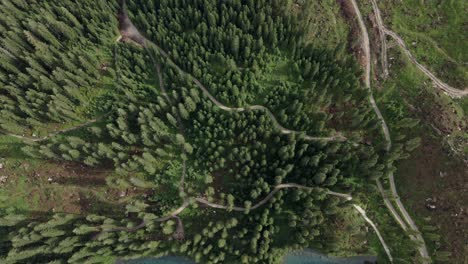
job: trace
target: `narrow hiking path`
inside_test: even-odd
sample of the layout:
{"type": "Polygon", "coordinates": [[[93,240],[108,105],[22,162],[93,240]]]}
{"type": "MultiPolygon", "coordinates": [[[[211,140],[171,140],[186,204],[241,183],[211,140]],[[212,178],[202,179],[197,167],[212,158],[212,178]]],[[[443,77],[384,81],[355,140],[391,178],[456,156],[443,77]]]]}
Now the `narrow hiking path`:
{"type": "MultiPolygon", "coordinates": [[[[143,36],[141,34],[129,18],[127,14],[124,12],[118,17],[121,21],[120,24],[123,28],[121,30],[122,39],[129,39],[146,48],[153,47],[162,55],[167,59],[168,64],[177,70],[181,75],[189,77],[194,82],[196,86],[200,88],[204,95],[209,98],[212,103],[222,110],[229,112],[242,112],[251,110],[264,111],[272,121],[275,128],[283,134],[293,134],[300,135],[305,133],[302,131],[297,131],[285,128],[278,121],[273,113],[267,107],[260,105],[254,105],[242,107],[228,107],[215,98],[199,80],[190,74],[181,69],[170,57],[166,52],[155,43],[147,39],[143,36]]],[[[338,142],[346,141],[347,138],[337,132],[337,135],[329,137],[320,137],[304,135],[304,139],[310,141],[340,141],[338,142]]]]}
{"type": "Polygon", "coordinates": [[[393,31],[386,27],[383,21],[380,10],[376,1],[377,0],[371,0],[372,4],[373,11],[375,15],[378,28],[381,37],[382,45],[381,55],[382,57],[382,63],[384,66],[384,76],[385,74],[385,70],[388,76],[388,69],[387,52],[386,37],[387,35],[393,38],[400,47],[411,62],[417,66],[427,77],[431,79],[438,88],[446,92],[450,97],[455,98],[459,98],[468,95],[468,90],[466,87],[462,89],[457,89],[449,85],[442,81],[438,78],[429,70],[423,65],[417,61],[417,60],[410,51],[401,37],[393,31]]]}
{"type": "MultiPolygon", "coordinates": [[[[304,132],[292,130],[282,127],[276,119],[273,113],[266,107],[259,105],[249,106],[241,108],[235,108],[227,107],[215,99],[201,83],[199,80],[182,70],[171,60],[167,54],[154,43],[150,43],[162,54],[168,59],[169,63],[178,69],[180,73],[189,76],[193,81],[213,103],[223,110],[233,112],[239,112],[251,110],[258,110],[265,111],[272,120],[275,126],[282,134],[304,134],[304,132]]],[[[254,210],[259,208],[271,200],[278,191],[285,189],[310,189],[315,188],[292,183],[276,185],[273,190],[264,198],[249,208],[233,206],[231,210],[238,211],[254,210]]],[[[36,142],[46,140],[53,136],[68,132],[91,124],[97,122],[106,116],[107,114],[103,116],[73,127],[51,133],[45,137],[41,138],[31,138],[23,136],[11,135],[26,141],[32,141],[36,142]]],[[[380,241],[390,260],[393,260],[388,247],[376,226],[367,216],[365,210],[358,205],[353,204],[353,206],[371,226],[376,233],[380,241]]],[[[168,215],[152,220],[158,222],[163,222],[173,218],[178,218],[178,215],[184,211],[190,204],[190,198],[186,198],[180,207],[172,211],[168,215]]],[[[103,230],[97,236],[103,233],[108,232],[126,231],[133,232],[146,226],[147,222],[143,221],[138,225],[134,227],[116,227],[103,230]]],[[[148,40],[142,39],[140,34],[132,36],[132,29],[127,32],[123,32],[122,37],[117,40],[129,38],[138,43],[143,43],[142,46],[147,47],[148,40]]],[[[332,137],[314,137],[306,135],[303,138],[307,140],[332,141],[344,141],[347,139],[341,135],[337,135],[332,137]]],[[[221,204],[212,203],[202,198],[194,198],[194,202],[211,208],[220,209],[230,209],[221,204]]],[[[349,201],[353,199],[349,194],[339,193],[327,190],[326,193],[329,195],[339,197],[349,201]]],[[[158,73],[161,88],[167,97],[162,79],[161,71],[158,64],[156,64],[156,70],[158,73]]],[[[184,164],[180,187],[183,188],[184,179],[186,168],[184,164]]]]}
{"type": "MultiPolygon", "coordinates": [[[[196,198],[197,202],[213,208],[244,212],[248,210],[254,210],[260,207],[269,201],[276,193],[282,189],[294,188],[301,189],[312,189],[309,187],[293,183],[286,183],[277,185],[272,192],[271,192],[263,199],[256,204],[249,208],[233,206],[231,207],[214,203],[208,202],[207,200],[200,198],[196,198]]],[[[367,217],[366,211],[360,206],[356,204],[352,204],[356,210],[373,229],[377,235],[391,263],[393,263],[393,258],[391,254],[388,246],[385,242],[383,237],[379,231],[377,227],[373,221],[367,217]]],[[[354,198],[348,194],[344,194],[331,191],[327,190],[328,195],[336,196],[350,201],[354,198]]]]}
{"type": "MultiPolygon", "coordinates": [[[[371,57],[369,36],[362,16],[356,0],[351,0],[359,25],[361,32],[361,45],[364,52],[365,72],[365,83],[370,92],[370,100],[375,112],[381,121],[382,123],[382,128],[387,144],[386,151],[389,152],[392,146],[392,141],[388,127],[379,109],[372,94],[371,81],[370,82],[371,68],[371,57]]],[[[402,214],[405,221],[408,223],[411,230],[415,231],[416,235],[409,235],[411,240],[418,242],[418,250],[423,259],[423,263],[429,263],[430,259],[425,242],[413,220],[407,212],[399,198],[396,188],[393,171],[388,173],[392,195],[396,202],[398,208],[402,214]]],[[[379,179],[375,182],[384,200],[385,204],[404,231],[408,229],[401,217],[394,207],[391,201],[387,196],[379,179]]]]}
{"type": "Polygon", "coordinates": [[[390,250],[388,246],[385,242],[383,237],[379,231],[378,230],[375,224],[371,219],[367,217],[366,211],[361,207],[355,204],[353,204],[353,206],[362,216],[369,225],[373,228],[381,243],[389,259],[390,263],[393,263],[393,258],[391,254],[390,250]]]}
{"type": "MultiPolygon", "coordinates": [[[[148,48],[147,44],[147,40],[143,37],[141,35],[133,24],[128,18],[128,16],[125,10],[123,10],[118,14],[119,22],[119,32],[120,34],[116,40],[116,42],[121,42],[132,41],[138,45],[146,49],[148,48]]],[[[165,87],[161,66],[155,59],[151,52],[148,52],[154,64],[155,68],[156,76],[158,76],[158,83],[162,94],[169,104],[173,104],[171,99],[168,95],[168,93],[165,87]]],[[[186,160],[182,158],[182,168],[181,179],[179,185],[179,194],[184,196],[185,192],[184,184],[185,186],[186,168],[186,160]]],[[[184,128],[183,123],[179,115],[177,113],[176,117],[178,129],[180,134],[184,137],[184,128]]],[[[186,153],[184,146],[181,147],[182,150],[181,152],[184,156],[186,153]]],[[[123,1],[123,5],[125,5],[125,1],[123,1]]]]}
{"type": "MultiPolygon", "coordinates": [[[[273,114],[268,108],[259,105],[237,108],[228,107],[221,103],[213,96],[209,92],[203,84],[197,79],[184,71],[172,61],[168,54],[157,45],[142,36],[129,18],[125,11],[119,15],[121,28],[121,35],[128,38],[147,49],[149,44],[153,46],[166,58],[168,63],[183,75],[189,76],[192,80],[212,102],[224,111],[236,112],[240,112],[248,110],[265,110],[277,128],[284,134],[303,134],[303,132],[295,131],[287,129],[281,126],[273,114]]],[[[280,184],[274,187],[274,190],[269,193],[265,198],[249,208],[235,206],[229,207],[225,205],[213,203],[203,198],[199,197],[195,198],[195,202],[212,208],[244,212],[247,210],[254,210],[260,207],[269,201],[276,193],[282,189],[294,188],[303,189],[312,189],[309,187],[293,183],[287,184],[280,184]]],[[[376,233],[390,261],[393,262],[392,256],[388,247],[376,226],[367,216],[365,210],[358,205],[353,204],[353,206],[371,226],[376,233]]],[[[164,221],[176,217],[189,206],[188,199],[184,199],[184,204],[166,216],[154,220],[156,221],[164,221]]],[[[312,137],[307,135],[303,138],[310,140],[343,141],[347,139],[340,135],[333,137],[324,138],[320,137],[312,137]]],[[[350,195],[331,191],[327,191],[328,195],[336,196],[348,200],[353,200],[350,195]]],[[[155,62],[158,68],[158,74],[160,81],[160,85],[163,93],[167,97],[167,92],[164,88],[164,84],[161,83],[162,77],[159,64],[155,62]]],[[[139,226],[139,229],[147,225],[144,221],[139,226]]]]}
{"type": "MultiPolygon", "coordinates": [[[[78,191],[84,194],[91,194],[98,198],[97,202],[104,202],[113,205],[123,205],[131,200],[134,196],[127,196],[124,198],[121,197],[117,200],[112,200],[107,198],[99,191],[91,188],[74,185],[66,185],[67,191],[78,191]]],[[[28,188],[27,191],[20,192],[16,192],[8,196],[7,199],[12,199],[26,195],[30,195],[36,191],[42,191],[46,190],[57,191],[65,191],[63,185],[55,184],[51,184],[49,185],[45,185],[37,187],[28,188]]]]}
{"type": "Polygon", "coordinates": [[[89,120],[87,122],[65,129],[52,132],[47,135],[48,136],[42,137],[32,137],[14,134],[0,128],[0,133],[13,137],[26,141],[31,142],[40,142],[45,141],[55,136],[79,129],[80,128],[93,124],[100,121],[110,114],[108,113],[97,118],[89,120]]]}
{"type": "Polygon", "coordinates": [[[394,32],[388,29],[384,28],[382,31],[393,38],[396,42],[402,49],[409,59],[414,64],[428,77],[435,83],[435,85],[447,93],[450,97],[455,98],[460,98],[468,95],[468,90],[460,90],[452,87],[439,79],[430,71],[423,65],[417,61],[410,51],[407,47],[404,41],[394,32]]]}
{"type": "Polygon", "coordinates": [[[383,32],[382,27],[382,21],[380,9],[379,9],[375,0],[371,0],[373,7],[377,25],[379,33],[379,35],[381,43],[381,62],[382,66],[383,76],[384,79],[388,77],[389,73],[388,64],[388,59],[387,50],[388,52],[386,36],[385,32],[383,32]]]}
{"type": "MultiPolygon", "coordinates": [[[[97,118],[89,120],[83,123],[66,129],[55,131],[50,133],[44,137],[30,137],[22,135],[15,134],[8,131],[4,129],[0,128],[0,133],[26,141],[31,142],[40,142],[45,141],[55,136],[69,132],[92,124],[100,121],[110,114],[110,112],[97,117],[97,118]]],[[[117,84],[120,80],[120,74],[118,74],[119,70],[116,65],[116,76],[117,84]]],[[[114,61],[117,61],[117,54],[116,50],[117,46],[114,46],[114,61]]],[[[120,42],[122,39],[122,35],[119,35],[116,40],[116,42],[120,42]]],[[[8,54],[10,53],[6,50],[5,50],[0,47],[0,51],[6,52],[8,54]]]]}
{"type": "MultiPolygon", "coordinates": [[[[211,102],[221,109],[228,112],[241,112],[245,111],[254,110],[264,111],[269,117],[272,121],[275,128],[279,130],[283,134],[304,134],[304,131],[297,131],[285,128],[278,121],[273,113],[267,107],[260,105],[254,105],[243,107],[229,107],[223,104],[215,98],[199,80],[184,71],[179,67],[168,57],[167,53],[162,50],[159,46],[151,42],[151,44],[167,58],[170,64],[171,64],[183,75],[189,76],[198,87],[202,90],[203,94],[209,98],[211,102]]],[[[315,141],[344,141],[347,139],[339,133],[337,135],[329,137],[319,137],[304,135],[304,140],[315,141]]]]}
{"type": "MultiPolygon", "coordinates": [[[[84,127],[98,122],[102,120],[106,117],[112,113],[109,112],[104,114],[103,114],[94,119],[89,120],[81,124],[65,129],[52,132],[47,135],[48,136],[42,137],[30,137],[22,135],[15,134],[1,128],[0,129],[0,133],[26,141],[31,142],[40,142],[45,141],[55,136],[76,130],[84,127]]],[[[116,79],[118,84],[120,80],[120,78],[119,70],[116,64],[116,79]]],[[[117,46],[115,44],[114,49],[114,64],[116,60],[117,62],[117,54],[116,50],[117,46]]],[[[117,42],[121,41],[122,37],[120,34],[119,36],[116,40],[116,43],[117,42]]]]}
{"type": "Polygon", "coordinates": [[[391,150],[392,144],[389,129],[382,114],[381,114],[380,110],[377,105],[371,89],[371,82],[370,78],[371,74],[371,66],[370,59],[371,61],[370,42],[368,32],[363,19],[359,8],[355,0],[351,0],[356,16],[358,19],[359,26],[361,31],[361,40],[362,44],[361,46],[364,53],[363,58],[365,70],[364,79],[365,85],[369,92],[369,99],[371,103],[373,109],[381,123],[384,135],[387,142],[387,151],[391,150]]]}
{"type": "MultiPolygon", "coordinates": [[[[255,210],[262,206],[272,199],[277,192],[283,189],[290,189],[292,188],[309,190],[316,187],[309,187],[293,183],[286,183],[275,186],[273,190],[264,198],[249,208],[236,206],[228,206],[221,204],[213,203],[203,198],[199,197],[195,198],[194,201],[199,204],[213,209],[230,210],[240,212],[255,210]]],[[[353,208],[357,211],[372,228],[377,235],[391,263],[393,263],[393,259],[389,248],[374,222],[368,217],[365,210],[360,206],[356,204],[352,204],[353,208]]],[[[179,219],[179,227],[184,228],[178,215],[184,211],[190,204],[189,200],[185,200],[180,207],[174,210],[167,215],[159,218],[154,219],[151,221],[162,222],[175,218],[179,219]]],[[[100,235],[109,232],[119,232],[117,231],[134,232],[145,227],[148,223],[147,221],[143,221],[135,227],[115,227],[108,230],[104,230],[94,236],[94,239],[100,235]]],[[[339,193],[327,190],[327,194],[351,201],[353,198],[348,194],[339,193]]]]}
{"type": "MultiPolygon", "coordinates": [[[[258,202],[254,205],[249,208],[243,207],[239,207],[235,206],[231,207],[214,203],[212,203],[205,199],[201,198],[196,198],[197,202],[214,208],[221,209],[230,209],[234,211],[244,212],[248,210],[254,210],[262,206],[266,203],[279,191],[283,189],[293,188],[309,190],[313,188],[293,183],[286,183],[284,184],[280,184],[275,186],[273,190],[263,199],[258,202]]],[[[352,197],[350,195],[329,191],[327,191],[327,194],[339,197],[348,200],[352,200],[352,197]]]]}
{"type": "MultiPolygon", "coordinates": [[[[152,57],[153,62],[156,66],[156,72],[159,80],[159,84],[161,91],[163,95],[170,104],[172,100],[169,97],[165,88],[163,77],[160,64],[156,63],[152,57]]],[[[185,186],[186,168],[186,162],[185,158],[182,158],[182,168],[181,179],[179,185],[179,193],[180,195],[184,195],[185,191],[184,184],[185,186]]],[[[178,128],[180,134],[185,137],[184,129],[182,121],[179,115],[177,113],[176,117],[178,128]]],[[[187,155],[186,154],[186,151],[184,145],[181,146],[183,156],[187,155]]]]}
{"type": "Polygon", "coordinates": [[[397,222],[405,232],[408,228],[404,220],[402,219],[397,211],[393,205],[390,199],[389,199],[385,189],[384,188],[380,180],[377,180],[376,183],[378,189],[384,201],[385,206],[391,211],[391,213],[397,222]]]}

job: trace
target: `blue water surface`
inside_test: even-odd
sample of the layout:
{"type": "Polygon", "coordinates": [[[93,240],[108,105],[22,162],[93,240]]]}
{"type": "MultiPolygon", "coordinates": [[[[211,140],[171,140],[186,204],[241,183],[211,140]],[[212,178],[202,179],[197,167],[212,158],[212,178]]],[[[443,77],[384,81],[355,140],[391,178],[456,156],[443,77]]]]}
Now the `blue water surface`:
{"type": "MultiPolygon", "coordinates": [[[[285,256],[284,260],[284,264],[357,264],[372,263],[376,263],[376,257],[372,256],[361,256],[346,258],[342,258],[328,257],[326,256],[311,250],[305,250],[303,251],[290,253],[285,256]]],[[[124,261],[119,262],[117,263],[132,264],[194,264],[196,263],[186,258],[174,256],[165,256],[167,257],[141,259],[124,261]]]]}
{"type": "Polygon", "coordinates": [[[195,262],[190,260],[186,258],[174,256],[164,256],[166,257],[152,258],[139,259],[133,260],[121,261],[116,264],[195,264],[195,262]]]}

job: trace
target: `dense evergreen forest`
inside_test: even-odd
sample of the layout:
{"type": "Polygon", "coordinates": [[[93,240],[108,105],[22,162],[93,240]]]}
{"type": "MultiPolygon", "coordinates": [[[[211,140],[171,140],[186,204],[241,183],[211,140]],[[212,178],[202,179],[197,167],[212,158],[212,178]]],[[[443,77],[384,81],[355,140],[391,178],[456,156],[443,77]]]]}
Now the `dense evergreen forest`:
{"type": "MultiPolygon", "coordinates": [[[[368,102],[368,92],[360,83],[361,70],[353,58],[346,54],[344,43],[334,48],[306,46],[312,13],[309,1],[259,0],[128,0],[121,15],[126,12],[149,44],[141,45],[128,39],[124,43],[119,40],[119,2],[108,0],[27,0],[3,0],[0,5],[0,130],[5,133],[31,136],[48,134],[52,127],[69,127],[96,118],[90,125],[32,143],[22,150],[33,157],[79,163],[95,167],[112,167],[117,173],[108,179],[109,184],[135,186],[147,191],[127,205],[125,215],[73,215],[61,213],[35,216],[0,209],[0,263],[108,263],[110,259],[173,254],[188,256],[200,263],[279,263],[285,251],[310,247],[331,253],[345,251],[352,247],[329,231],[342,218],[353,219],[349,233],[365,236],[363,224],[344,198],[327,195],[327,190],[362,195],[387,171],[393,169],[393,161],[403,157],[417,145],[417,139],[399,144],[389,153],[385,152],[379,122],[368,102]],[[262,206],[251,208],[272,192],[278,184],[298,183],[311,189],[280,189],[262,206]],[[346,140],[321,140],[321,138],[341,134],[346,140]],[[281,133],[278,123],[283,127],[303,133],[281,133]],[[227,209],[211,208],[201,201],[222,205],[227,209]],[[205,88],[225,109],[208,97],[201,87],[205,88]],[[275,120],[265,109],[251,106],[262,105],[274,114],[275,120]],[[183,211],[173,214],[182,205],[183,211]],[[318,138],[311,141],[306,135],[318,138]]],[[[411,120],[404,120],[400,126],[411,126],[411,120]]]]}

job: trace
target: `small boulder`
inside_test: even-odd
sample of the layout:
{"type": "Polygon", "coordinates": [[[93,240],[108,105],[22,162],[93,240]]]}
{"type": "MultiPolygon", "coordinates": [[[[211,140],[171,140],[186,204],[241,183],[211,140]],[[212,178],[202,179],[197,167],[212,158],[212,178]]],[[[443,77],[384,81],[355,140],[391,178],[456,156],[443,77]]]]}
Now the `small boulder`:
{"type": "Polygon", "coordinates": [[[436,204],[436,199],[431,198],[427,198],[425,201],[425,205],[427,209],[432,211],[437,209],[436,204]]]}
{"type": "Polygon", "coordinates": [[[1,185],[5,184],[8,178],[8,176],[0,176],[0,185],[1,185]]]}

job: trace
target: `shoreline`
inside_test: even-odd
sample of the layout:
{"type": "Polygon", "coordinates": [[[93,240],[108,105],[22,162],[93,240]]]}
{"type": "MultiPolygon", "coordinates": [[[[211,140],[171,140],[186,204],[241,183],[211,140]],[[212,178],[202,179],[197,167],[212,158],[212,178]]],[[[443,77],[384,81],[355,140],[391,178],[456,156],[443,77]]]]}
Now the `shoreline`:
{"type": "Polygon", "coordinates": [[[377,263],[377,256],[367,255],[362,255],[347,257],[338,257],[330,255],[325,254],[313,249],[305,248],[305,249],[287,252],[283,257],[283,263],[288,264],[295,264],[295,262],[290,262],[296,260],[293,257],[304,257],[312,259],[318,259],[322,260],[327,261],[331,264],[356,264],[373,263],[377,263]]]}
{"type": "MultiPolygon", "coordinates": [[[[356,264],[377,263],[377,256],[366,255],[347,257],[337,257],[324,254],[312,249],[307,248],[302,250],[287,251],[282,258],[282,263],[287,264],[307,263],[308,260],[315,262],[310,263],[316,263],[315,261],[324,261],[324,264],[356,264]]],[[[195,264],[196,262],[184,256],[166,255],[167,256],[153,257],[149,257],[138,259],[132,259],[126,260],[120,259],[116,260],[115,264],[195,264]]]]}

